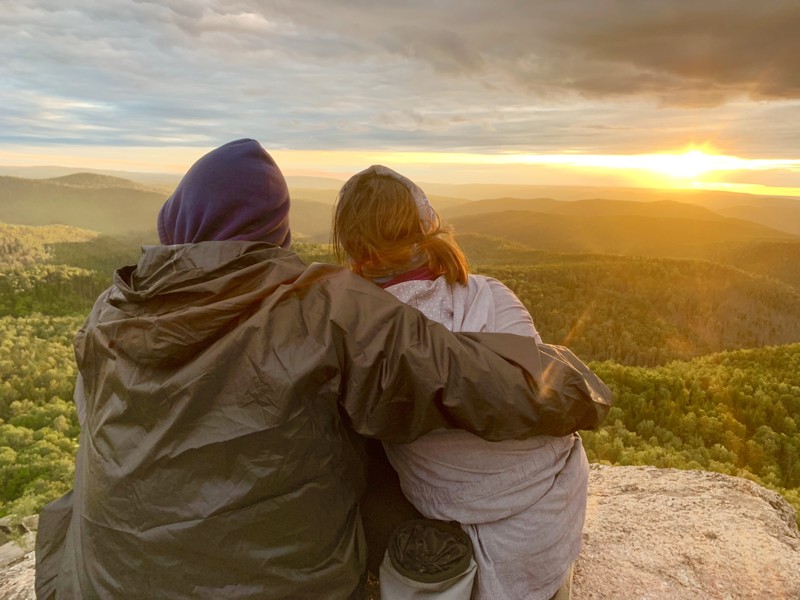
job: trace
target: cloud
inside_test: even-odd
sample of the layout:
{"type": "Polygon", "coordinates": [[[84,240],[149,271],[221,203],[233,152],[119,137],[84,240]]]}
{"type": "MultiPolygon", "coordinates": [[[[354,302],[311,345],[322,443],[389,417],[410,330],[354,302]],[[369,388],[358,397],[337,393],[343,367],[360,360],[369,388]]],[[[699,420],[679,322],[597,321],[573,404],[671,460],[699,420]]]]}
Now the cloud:
{"type": "MultiPolygon", "coordinates": [[[[706,0],[692,3],[681,0],[536,0],[345,1],[334,3],[321,0],[72,0],[6,0],[0,19],[0,51],[5,58],[0,89],[0,140],[11,141],[136,145],[152,142],[210,146],[241,134],[260,138],[266,145],[297,148],[438,148],[471,151],[578,149],[630,150],[645,139],[686,139],[686,130],[718,135],[729,106],[800,101],[800,36],[800,5],[794,0],[706,0]]],[[[737,126],[749,136],[759,124],[754,120],[737,126]]],[[[797,145],[787,133],[781,143],[797,145]]]]}
{"type": "Polygon", "coordinates": [[[390,3],[339,3],[333,12],[326,1],[312,0],[300,3],[278,2],[281,12],[296,23],[313,30],[324,27],[354,41],[364,50],[377,54],[405,56],[432,67],[443,74],[481,77],[488,81],[512,83],[546,97],[572,92],[594,97],[652,96],[668,104],[708,105],[743,95],[758,98],[800,98],[800,72],[795,63],[800,49],[800,4],[793,0],[768,0],[761,2],[737,0],[708,0],[692,3],[681,0],[593,0],[562,0],[558,2],[518,0],[488,3],[481,0],[390,3]]]}
{"type": "Polygon", "coordinates": [[[713,0],[695,3],[663,2],[626,2],[613,19],[606,18],[599,27],[585,25],[602,19],[603,14],[588,14],[583,25],[563,20],[558,31],[551,31],[551,36],[567,50],[585,58],[575,66],[574,86],[584,93],[601,95],[615,92],[614,85],[618,85],[617,94],[655,94],[665,102],[680,104],[714,104],[742,95],[754,98],[800,98],[800,76],[796,64],[800,43],[796,34],[800,24],[800,5],[790,1],[749,2],[713,0]],[[599,78],[586,75],[594,68],[603,75],[599,78]]]}

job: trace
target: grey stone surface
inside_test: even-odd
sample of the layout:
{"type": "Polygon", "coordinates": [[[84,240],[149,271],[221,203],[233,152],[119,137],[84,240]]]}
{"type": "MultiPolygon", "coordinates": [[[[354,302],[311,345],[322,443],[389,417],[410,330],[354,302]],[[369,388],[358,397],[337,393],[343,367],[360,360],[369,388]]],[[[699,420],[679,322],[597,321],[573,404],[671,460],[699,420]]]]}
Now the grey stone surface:
{"type": "MultiPolygon", "coordinates": [[[[15,542],[12,541],[0,546],[0,568],[4,568],[15,562],[19,561],[23,557],[25,556],[25,551],[15,542]]],[[[4,596],[0,595],[0,599],[4,596]]]]}
{"type": "Polygon", "coordinates": [[[786,600],[800,600],[800,541],[794,509],[779,495],[748,480],[709,472],[639,467],[607,467],[592,465],[590,477],[590,493],[582,552],[576,564],[573,600],[743,600],[768,598],[786,600]]]}
{"type": "MultiPolygon", "coordinates": [[[[750,600],[768,598],[772,600],[800,600],[800,534],[797,529],[795,511],[782,497],[747,480],[708,472],[640,467],[611,467],[591,465],[589,500],[582,552],[576,564],[572,600],[750,600]]],[[[33,598],[34,556],[17,548],[15,561],[0,568],[0,598],[7,600],[28,600],[33,598]]],[[[377,599],[377,584],[372,581],[368,598],[377,599]]]]}
{"type": "Polygon", "coordinates": [[[17,562],[9,566],[4,568],[0,574],[0,598],[4,600],[34,600],[35,596],[34,589],[34,553],[30,552],[17,562]]]}
{"type": "Polygon", "coordinates": [[[27,531],[37,531],[38,527],[39,515],[32,515],[27,517],[26,517],[21,520],[21,524],[25,527],[27,531]]]}

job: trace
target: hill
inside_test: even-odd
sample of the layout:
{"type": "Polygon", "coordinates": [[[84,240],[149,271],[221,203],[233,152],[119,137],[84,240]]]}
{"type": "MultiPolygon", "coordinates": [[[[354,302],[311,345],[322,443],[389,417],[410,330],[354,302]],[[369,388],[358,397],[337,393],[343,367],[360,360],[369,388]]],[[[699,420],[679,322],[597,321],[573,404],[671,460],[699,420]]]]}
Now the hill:
{"type": "Polygon", "coordinates": [[[595,371],[615,393],[615,403],[599,430],[581,433],[589,461],[709,470],[745,477],[782,492],[793,505],[800,507],[800,419],[800,344],[719,353],[685,361],[677,361],[655,368],[630,367],[609,362],[593,364],[595,371]]]}
{"type": "Polygon", "coordinates": [[[725,216],[749,220],[766,226],[800,235],[800,198],[758,197],[756,201],[742,201],[749,199],[706,196],[695,199],[696,203],[725,216]]]}
{"type": "Polygon", "coordinates": [[[330,233],[332,214],[332,205],[325,202],[292,198],[290,208],[289,217],[293,240],[327,243],[330,239],[330,233]]]}
{"type": "Polygon", "coordinates": [[[290,189],[312,189],[332,191],[338,191],[344,183],[347,178],[340,178],[316,176],[285,175],[286,182],[290,189]]]}
{"type": "Polygon", "coordinates": [[[88,242],[98,237],[97,232],[61,225],[56,225],[37,227],[0,223],[0,270],[7,269],[22,268],[46,261],[52,258],[51,245],[65,242],[80,243],[88,242]]]}
{"type": "MultiPolygon", "coordinates": [[[[446,220],[452,221],[460,232],[486,234],[509,239],[546,250],[565,252],[608,252],[668,256],[714,257],[715,246],[758,240],[798,239],[785,231],[800,227],[800,201],[771,197],[762,198],[740,194],[671,190],[640,190],[629,188],[585,188],[526,186],[437,186],[431,183],[429,193],[433,204],[446,220]],[[534,197],[516,196],[470,202],[464,199],[479,193],[499,190],[519,192],[542,190],[557,192],[563,196],[534,197]],[[726,211],[752,220],[726,218],[726,211]],[[773,228],[757,225],[767,221],[773,228]]],[[[0,177],[0,222],[28,225],[66,224],[112,235],[136,232],[151,236],[158,211],[172,189],[151,178],[132,180],[108,173],[80,172],[44,179],[25,179],[18,177],[0,177]]],[[[342,181],[330,178],[287,177],[292,197],[292,225],[299,239],[325,243],[329,238],[330,210],[342,181]]]]}
{"type": "MultiPolygon", "coordinates": [[[[25,179],[13,177],[0,177],[0,222],[32,226],[59,224],[95,231],[105,235],[134,237],[138,236],[143,240],[156,240],[156,217],[169,193],[122,178],[94,173],[77,173],[50,179],[25,179]]],[[[335,194],[329,191],[309,189],[304,195],[311,199],[293,198],[290,216],[293,230],[299,239],[307,238],[313,241],[329,241],[331,207],[335,194]],[[330,201],[320,201],[314,198],[326,198],[330,201]]]]}
{"type": "Polygon", "coordinates": [[[480,183],[452,184],[427,182],[417,183],[429,194],[438,194],[473,200],[502,197],[510,197],[527,199],[540,198],[551,198],[562,201],[571,201],[601,198],[612,200],[633,201],[650,201],[669,200],[702,205],[712,209],[722,206],[760,205],[767,199],[771,199],[780,204],[796,202],[795,198],[785,198],[780,196],[758,195],[736,192],[682,188],[656,188],[605,186],[538,185],[526,184],[484,184],[480,183]]]}
{"type": "Polygon", "coordinates": [[[573,256],[566,262],[543,262],[530,266],[485,266],[477,271],[501,280],[513,290],[528,308],[545,341],[567,345],[584,359],[611,360],[630,365],[655,365],[724,350],[800,342],[800,292],[781,282],[725,266],[704,261],[626,257],[589,256],[573,256]]]}
{"type": "MultiPolygon", "coordinates": [[[[314,201],[326,205],[329,211],[334,204],[341,186],[335,188],[323,187],[303,187],[292,184],[293,178],[290,177],[286,179],[289,187],[292,203],[299,201],[314,201]]],[[[444,210],[472,203],[460,198],[433,195],[428,197],[431,203],[440,214],[444,210]]]]}
{"type": "MultiPolygon", "coordinates": [[[[750,478],[780,492],[796,506],[800,506],[800,402],[800,292],[777,280],[701,260],[555,253],[481,235],[465,234],[460,238],[473,263],[513,288],[527,305],[546,341],[567,343],[584,359],[605,360],[591,365],[616,394],[616,404],[600,430],[581,433],[591,461],[711,470],[750,478]],[[747,349],[701,356],[706,353],[737,348],[747,349]]],[[[138,254],[138,236],[124,239],[75,230],[36,228],[9,226],[8,239],[43,249],[46,258],[0,271],[0,338],[0,515],[29,515],[70,487],[78,430],[72,396],[76,371],[70,342],[99,291],[108,285],[113,267],[133,262],[138,254]],[[68,241],[72,235],[86,235],[86,241],[68,241]],[[47,242],[33,242],[40,231],[47,242]]],[[[607,598],[618,598],[617,580],[609,580],[608,567],[631,578],[626,589],[653,592],[653,585],[664,585],[665,596],[720,588],[727,576],[735,582],[728,596],[735,598],[741,564],[735,562],[736,551],[749,552],[746,540],[753,540],[759,550],[746,560],[760,560],[759,573],[795,557],[779,544],[777,558],[765,552],[772,542],[761,536],[763,524],[774,533],[778,525],[766,506],[786,507],[782,499],[763,490],[740,498],[737,490],[755,490],[751,484],[714,475],[627,468],[632,477],[610,478],[606,487],[594,487],[585,547],[591,562],[579,563],[575,589],[611,590],[607,598]],[[731,572],[718,571],[731,551],[731,572]],[[756,510],[760,510],[753,521],[740,521],[756,510]],[[640,557],[627,567],[628,552],[640,557]],[[676,588],[676,572],[686,584],[676,588]]],[[[781,251],[789,262],[800,242],[763,242],[762,252],[749,255],[749,261],[780,269],[781,251]]],[[[325,245],[298,243],[296,250],[308,260],[330,260],[325,245]]],[[[794,580],[770,576],[757,591],[771,594],[777,585],[794,585],[794,580]]]]}
{"type": "Polygon", "coordinates": [[[316,202],[324,206],[329,215],[336,198],[339,189],[324,189],[289,186],[290,196],[292,204],[299,201],[309,201],[316,202]]]}
{"type": "Polygon", "coordinates": [[[135,182],[144,186],[157,189],[169,193],[177,184],[180,179],[180,175],[165,173],[150,173],[96,169],[76,169],[71,167],[51,166],[40,166],[18,167],[0,166],[0,176],[5,176],[36,180],[56,178],[72,175],[77,172],[108,176],[135,182]]]}
{"type": "Polygon", "coordinates": [[[517,242],[513,242],[506,239],[479,234],[457,232],[455,237],[467,257],[469,264],[473,267],[496,265],[502,265],[531,266],[543,263],[562,262],[573,260],[583,260],[582,255],[574,255],[538,250],[517,242]]]}
{"type": "Polygon", "coordinates": [[[156,191],[151,188],[127,179],[113,176],[91,173],[81,172],[43,180],[46,183],[83,188],[101,189],[128,188],[156,191]]]}
{"type": "MultiPolygon", "coordinates": [[[[524,199],[550,198],[560,201],[574,201],[600,198],[610,200],[644,202],[668,200],[701,206],[725,216],[749,220],[777,229],[800,235],[800,199],[722,191],[690,189],[656,189],[621,187],[511,184],[448,184],[424,182],[419,185],[425,190],[434,205],[439,210],[470,201],[501,197],[524,199]]],[[[331,202],[347,178],[297,176],[287,175],[286,179],[293,198],[331,202]]],[[[180,175],[165,173],[148,173],[90,169],[85,172],[131,181],[151,189],[156,189],[168,196],[180,180],[180,175]]],[[[32,167],[0,167],[0,175],[37,180],[67,176],[77,172],[74,168],[54,166],[32,167]]]]}
{"type": "MultiPolygon", "coordinates": [[[[600,360],[612,359],[631,365],[653,365],[721,350],[800,342],[800,291],[777,280],[706,261],[544,252],[489,237],[464,234],[460,239],[474,268],[507,283],[526,304],[545,340],[572,346],[584,358],[600,360]]],[[[0,314],[21,316],[38,312],[56,315],[85,314],[99,293],[109,285],[113,269],[138,261],[142,239],[138,235],[125,238],[87,234],[86,241],[60,241],[56,237],[47,243],[26,241],[49,229],[12,226],[7,228],[9,248],[35,247],[34,258],[0,274],[0,314]]],[[[297,242],[295,249],[306,261],[332,261],[328,246],[297,242]]],[[[793,251],[800,250],[800,242],[788,246],[793,251]]]]}
{"type": "Polygon", "coordinates": [[[712,256],[714,261],[735,266],[746,271],[765,275],[784,282],[800,290],[800,241],[786,241],[784,242],[757,242],[727,249],[712,256]]]}
{"type": "Polygon", "coordinates": [[[420,185],[429,194],[441,194],[473,201],[495,198],[538,199],[546,198],[567,202],[596,199],[637,202],[673,201],[705,208],[723,216],[749,220],[768,227],[800,235],[800,198],[793,198],[709,190],[685,189],[658,189],[590,186],[562,186],[465,184],[461,185],[426,183],[420,185]]]}
{"type": "Polygon", "coordinates": [[[723,221],[725,217],[708,209],[695,205],[667,200],[648,202],[638,202],[623,200],[596,199],[578,200],[571,202],[558,201],[550,198],[525,199],[511,198],[497,198],[497,199],[473,201],[441,210],[444,219],[470,215],[498,213],[509,211],[526,211],[550,214],[591,217],[596,216],[635,216],[669,218],[679,218],[723,221]]]}
{"type": "MultiPolygon", "coordinates": [[[[786,241],[741,243],[732,246],[709,250],[709,260],[780,281],[800,291],[800,241],[786,241]]],[[[530,266],[548,263],[568,263],[585,261],[589,254],[569,254],[535,249],[520,243],[486,235],[467,233],[459,233],[456,237],[472,266],[513,265],[525,265],[530,266]]],[[[616,259],[625,260],[624,256],[596,255],[595,259],[609,261],[616,259]]]]}
{"type": "Polygon", "coordinates": [[[0,177],[0,221],[26,225],[40,225],[63,224],[109,234],[154,230],[158,211],[166,198],[164,193],[147,189],[133,182],[101,176],[82,174],[77,177],[69,176],[65,180],[33,180],[10,177],[0,177]]]}
{"type": "Polygon", "coordinates": [[[665,216],[643,216],[639,214],[585,216],[581,215],[550,214],[518,210],[495,213],[453,217],[449,221],[459,233],[475,233],[507,239],[538,249],[555,252],[588,253],[675,257],[708,258],[725,249],[750,242],[798,240],[798,236],[768,228],[754,223],[733,219],[671,217],[665,216]]]}

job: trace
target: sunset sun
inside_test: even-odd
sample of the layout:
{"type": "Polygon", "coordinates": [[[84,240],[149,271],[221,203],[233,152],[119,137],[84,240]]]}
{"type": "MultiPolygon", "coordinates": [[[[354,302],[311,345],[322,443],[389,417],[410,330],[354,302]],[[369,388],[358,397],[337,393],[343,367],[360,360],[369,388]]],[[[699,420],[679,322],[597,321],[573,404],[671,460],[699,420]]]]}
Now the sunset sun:
{"type": "Polygon", "coordinates": [[[708,172],[727,169],[725,165],[727,157],[710,154],[698,149],[691,149],[679,154],[660,154],[641,157],[643,161],[642,168],[678,179],[689,179],[697,177],[708,172]]]}

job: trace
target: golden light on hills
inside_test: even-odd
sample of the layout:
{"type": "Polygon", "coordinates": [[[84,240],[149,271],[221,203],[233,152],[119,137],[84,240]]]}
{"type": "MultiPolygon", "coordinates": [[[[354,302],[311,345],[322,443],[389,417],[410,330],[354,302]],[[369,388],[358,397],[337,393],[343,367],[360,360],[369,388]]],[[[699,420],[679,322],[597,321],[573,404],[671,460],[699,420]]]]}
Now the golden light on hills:
{"type": "Polygon", "coordinates": [[[745,184],[737,181],[737,175],[748,172],[781,170],[800,173],[800,159],[746,158],[716,153],[709,145],[688,147],[674,152],[631,154],[584,154],[569,152],[554,154],[539,154],[517,153],[487,154],[455,152],[341,152],[327,153],[282,151],[282,157],[288,166],[300,159],[312,164],[340,169],[350,162],[363,165],[378,163],[392,165],[401,170],[407,169],[413,177],[415,168],[424,167],[431,171],[453,167],[482,167],[481,174],[485,175],[493,168],[508,174],[510,169],[528,172],[527,183],[539,181],[539,172],[530,169],[545,168],[562,174],[563,181],[570,181],[569,174],[616,175],[623,182],[633,183],[638,187],[673,188],[697,188],[780,195],[800,195],[800,187],[777,187],[766,184],[745,184]]]}
{"type": "MultiPolygon", "coordinates": [[[[628,154],[585,154],[574,151],[541,154],[520,152],[485,153],[360,150],[337,150],[329,151],[268,148],[286,174],[331,177],[342,181],[371,164],[384,164],[398,169],[417,181],[467,184],[480,183],[603,186],[627,186],[653,188],[690,188],[731,191],[769,195],[800,196],[800,158],[747,158],[720,153],[707,143],[664,152],[628,154]]],[[[197,158],[211,148],[189,147],[165,147],[157,148],[114,147],[108,148],[83,148],[71,150],[68,157],[32,148],[11,153],[0,150],[0,164],[9,166],[41,164],[149,172],[182,174],[197,158]]]]}
{"type": "Polygon", "coordinates": [[[515,153],[489,154],[440,152],[376,152],[371,156],[398,163],[411,164],[429,163],[434,164],[460,163],[465,164],[547,164],[581,167],[601,167],[613,169],[637,169],[655,171],[678,177],[692,177],[710,171],[760,170],[781,168],[794,169],[800,168],[800,159],[751,159],[719,154],[705,146],[699,147],[691,146],[687,149],[675,152],[609,155],[587,154],[568,152],[553,154],[537,154],[515,153]]]}
{"type": "Polygon", "coordinates": [[[570,153],[548,154],[500,154],[494,155],[459,153],[393,153],[377,156],[388,164],[426,164],[441,165],[454,164],[484,166],[513,166],[548,167],[585,174],[590,172],[596,174],[616,173],[637,186],[659,188],[692,188],[772,195],[800,196],[800,187],[778,186],[741,183],[736,181],[738,175],[745,172],[782,170],[790,172],[800,172],[800,159],[780,159],[746,158],[716,153],[710,146],[704,145],[673,152],[634,154],[605,155],[570,153]]]}

